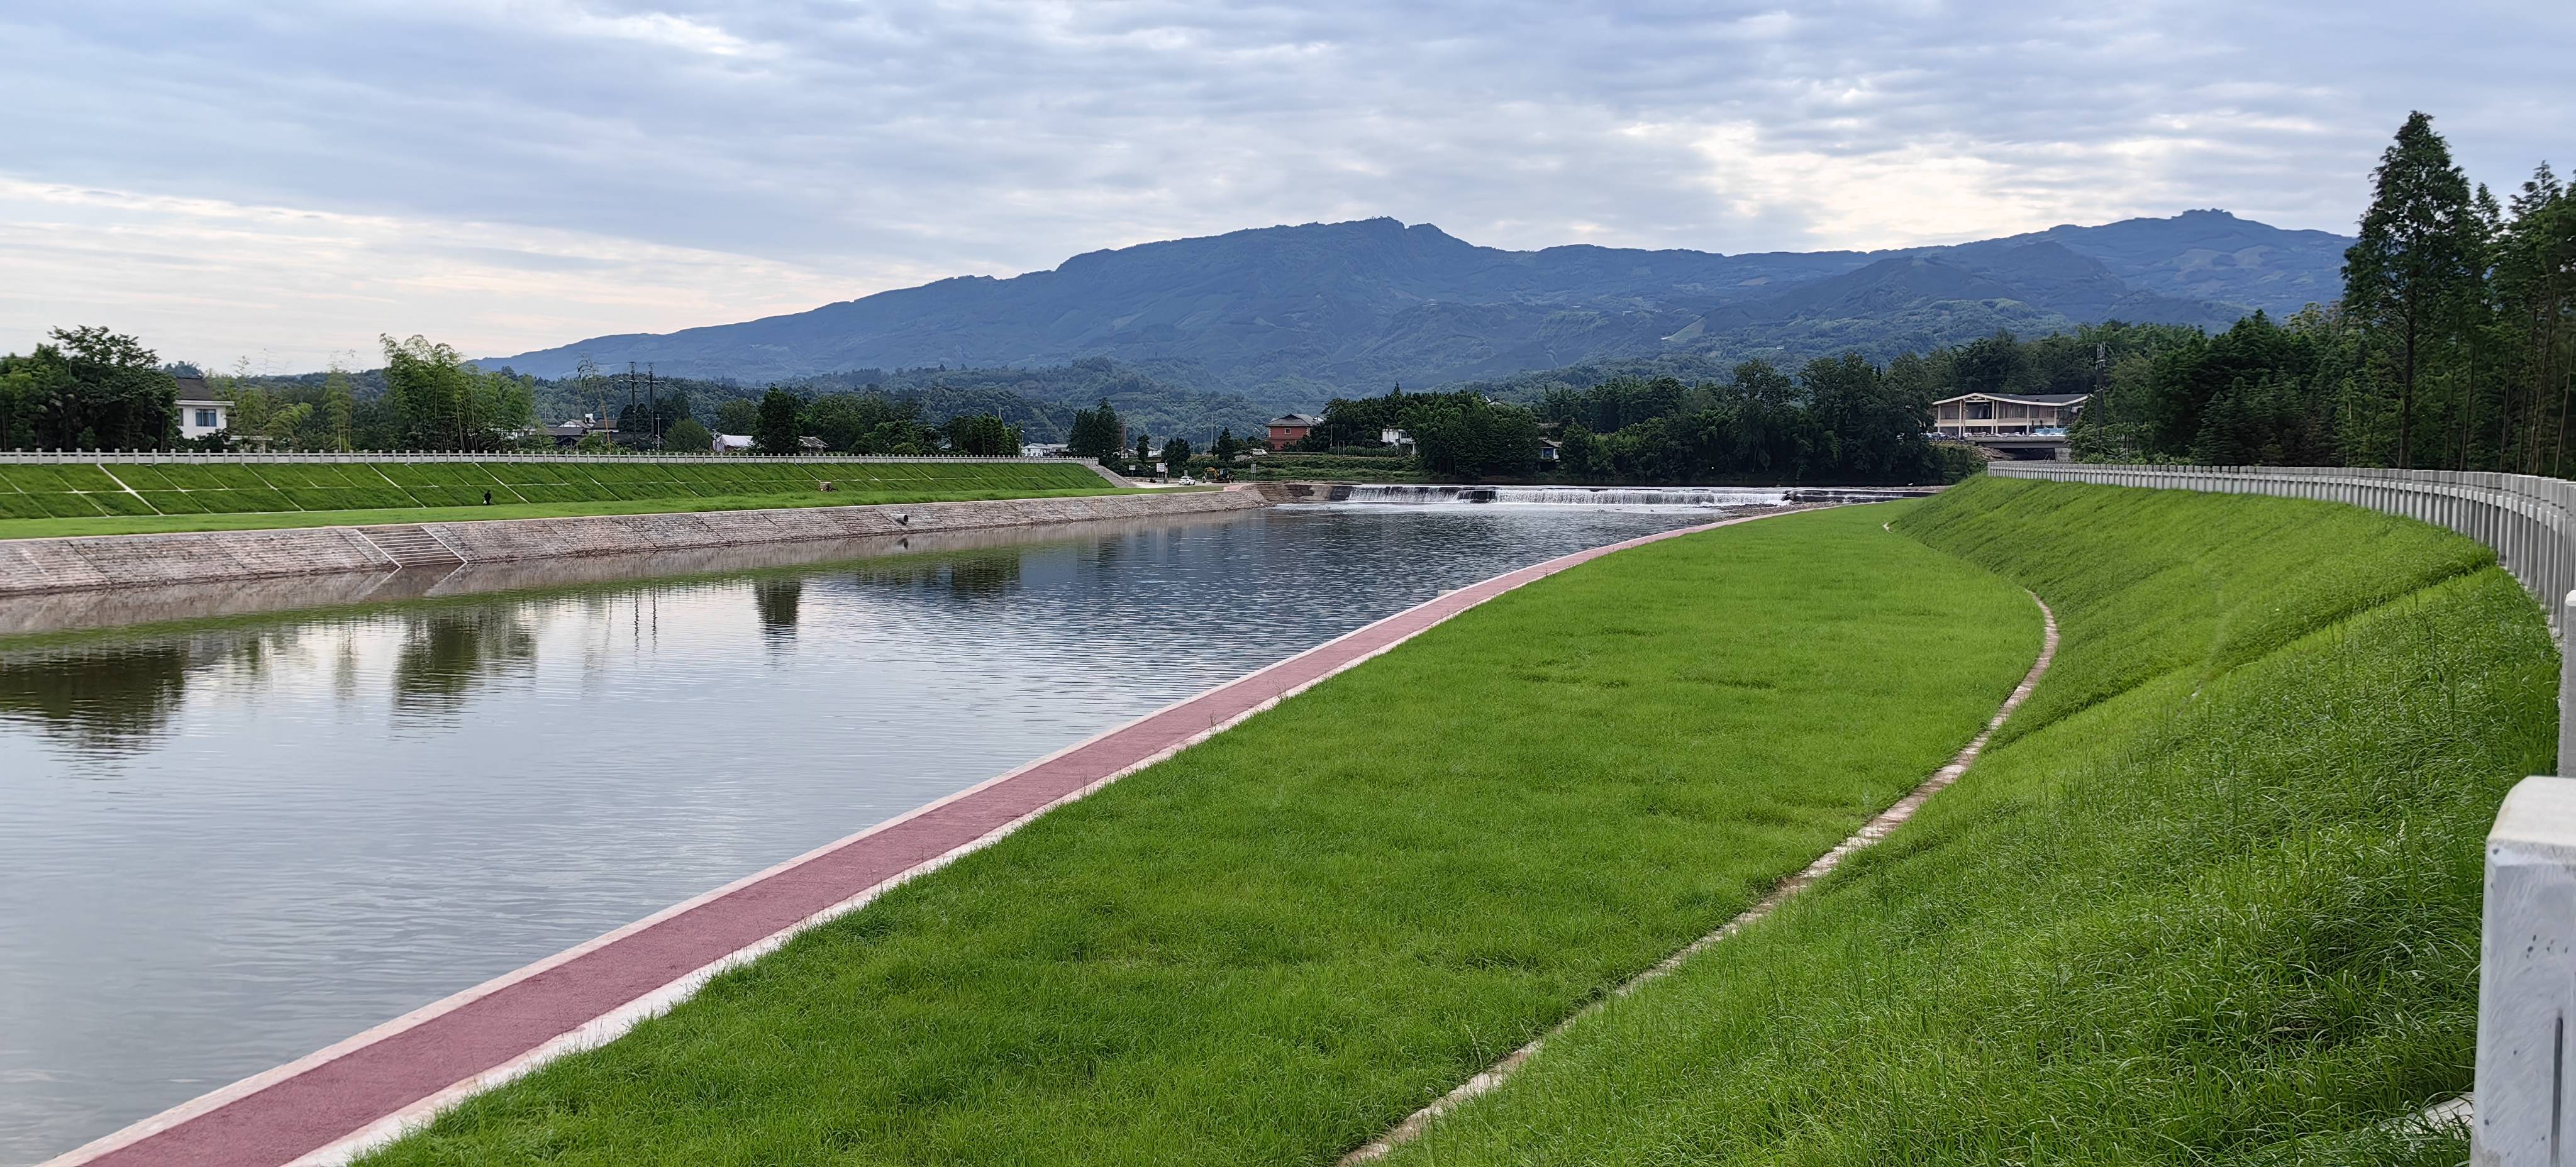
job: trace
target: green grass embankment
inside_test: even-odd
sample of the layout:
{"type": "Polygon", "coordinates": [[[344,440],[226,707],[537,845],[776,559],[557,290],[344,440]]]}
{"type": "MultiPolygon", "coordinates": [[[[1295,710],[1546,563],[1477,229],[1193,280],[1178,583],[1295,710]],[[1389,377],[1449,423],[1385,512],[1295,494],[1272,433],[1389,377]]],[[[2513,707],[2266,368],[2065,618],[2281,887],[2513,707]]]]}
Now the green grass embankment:
{"type": "Polygon", "coordinates": [[[2056,608],[2065,637],[2057,663],[1996,748],[1913,821],[1779,913],[1568,1031],[1499,1091],[1441,1120],[1394,1164],[2462,1163],[2461,1140],[2398,1136],[2404,1117],[2471,1084],[2483,835],[2506,788],[2552,764],[2556,659],[2538,609],[2480,546],[2424,525],[2316,502],[1985,479],[1910,510],[1895,527],[2031,587],[2056,608]]]}
{"type": "Polygon", "coordinates": [[[1042,463],[902,462],[665,462],[601,459],[547,462],[435,462],[80,464],[0,464],[0,538],[12,538],[376,524],[1112,494],[1106,481],[1081,466],[1042,463]]]}
{"type": "Polygon", "coordinates": [[[1620,553],[1503,596],[1166,762],[1129,777],[795,941],[616,1042],[475,1099],[365,1162],[392,1164],[1328,1163],[1742,908],[1928,774],[1988,718],[2036,655],[2041,622],[2024,594],[1984,570],[1879,528],[1889,508],[1867,507],[1778,517],[1620,553]]]}

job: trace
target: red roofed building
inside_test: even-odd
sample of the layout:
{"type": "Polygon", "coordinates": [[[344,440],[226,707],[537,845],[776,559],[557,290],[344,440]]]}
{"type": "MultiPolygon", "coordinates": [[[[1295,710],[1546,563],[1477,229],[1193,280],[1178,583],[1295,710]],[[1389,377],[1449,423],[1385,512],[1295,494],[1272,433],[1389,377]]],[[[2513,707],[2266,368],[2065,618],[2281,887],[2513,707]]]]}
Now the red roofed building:
{"type": "Polygon", "coordinates": [[[1283,450],[1288,446],[1307,437],[1313,428],[1324,420],[1315,416],[1291,413],[1271,420],[1267,423],[1269,448],[1274,451],[1283,450]]]}

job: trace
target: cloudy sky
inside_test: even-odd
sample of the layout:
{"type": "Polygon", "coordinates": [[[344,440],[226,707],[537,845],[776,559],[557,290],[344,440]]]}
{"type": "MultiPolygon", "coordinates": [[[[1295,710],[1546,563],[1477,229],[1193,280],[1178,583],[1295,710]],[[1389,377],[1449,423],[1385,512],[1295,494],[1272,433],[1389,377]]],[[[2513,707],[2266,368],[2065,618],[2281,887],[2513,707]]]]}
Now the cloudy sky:
{"type": "Polygon", "coordinates": [[[1493,0],[1392,4],[740,2],[491,0],[184,3],[87,0],[0,6],[0,351],[26,349],[50,325],[97,322],[140,334],[168,358],[301,371],[345,351],[366,366],[378,333],[424,333],[479,355],[512,353],[598,334],[734,321],[953,275],[1026,272],[1086,250],[1265,225],[1392,215],[1484,244],[1527,249],[1572,242],[1732,251],[1891,247],[2214,206],[2284,226],[2350,230],[2377,153],[2410,108],[2431,111],[2474,177],[2509,188],[2543,157],[2569,163],[2576,6],[2564,3],[1944,3],[1919,0],[1781,7],[1637,0],[1590,5],[1493,0]]]}

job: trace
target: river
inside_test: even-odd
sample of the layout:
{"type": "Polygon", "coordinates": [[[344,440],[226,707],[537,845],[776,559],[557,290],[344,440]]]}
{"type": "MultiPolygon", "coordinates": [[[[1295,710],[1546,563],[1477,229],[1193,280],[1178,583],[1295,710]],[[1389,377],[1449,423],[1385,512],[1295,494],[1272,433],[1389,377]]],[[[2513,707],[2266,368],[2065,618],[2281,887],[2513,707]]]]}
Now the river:
{"type": "Polygon", "coordinates": [[[991,534],[974,539],[754,549],[662,561],[593,561],[398,577],[0,601],[0,1163],[28,1164],[867,826],[1462,584],[1574,550],[1716,517],[1700,507],[1356,505],[991,534]]]}

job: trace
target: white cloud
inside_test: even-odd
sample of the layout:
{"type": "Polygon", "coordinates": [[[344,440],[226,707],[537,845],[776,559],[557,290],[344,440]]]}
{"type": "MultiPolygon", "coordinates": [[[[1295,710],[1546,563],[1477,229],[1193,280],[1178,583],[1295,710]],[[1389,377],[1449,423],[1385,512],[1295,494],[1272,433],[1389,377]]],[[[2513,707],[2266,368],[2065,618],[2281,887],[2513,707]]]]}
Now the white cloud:
{"type": "MultiPolygon", "coordinates": [[[[143,335],[164,357],[229,368],[237,357],[279,369],[316,369],[339,351],[371,356],[377,335],[421,333],[464,343],[476,354],[515,352],[600,333],[687,327],[714,319],[790,311],[947,273],[924,270],[888,271],[867,288],[799,265],[758,258],[552,230],[306,211],[205,199],[68,187],[0,177],[0,249],[12,278],[0,282],[0,319],[58,324],[105,323],[143,335]]],[[[13,344],[32,342],[42,326],[32,324],[13,344]]]]}

